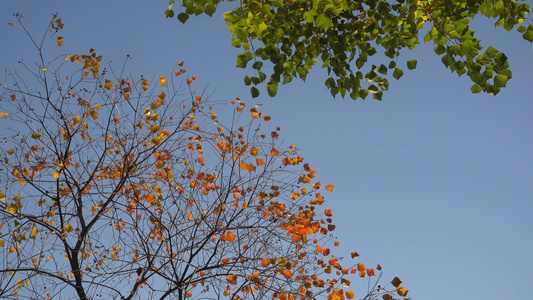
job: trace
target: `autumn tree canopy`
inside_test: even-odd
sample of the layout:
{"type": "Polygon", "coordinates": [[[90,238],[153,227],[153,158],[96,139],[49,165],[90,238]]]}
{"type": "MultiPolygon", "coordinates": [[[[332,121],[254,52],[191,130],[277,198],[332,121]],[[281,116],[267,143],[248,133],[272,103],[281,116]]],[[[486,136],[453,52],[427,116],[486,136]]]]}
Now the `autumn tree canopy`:
{"type": "MultiPolygon", "coordinates": [[[[323,195],[335,187],[319,181],[315,175],[316,171],[299,155],[296,146],[279,143],[280,128],[270,124],[271,117],[237,97],[234,101],[214,101],[193,89],[197,78],[187,74],[181,61],[171,75],[135,79],[101,68],[102,58],[93,48],[86,54],[69,54],[52,59],[47,59],[45,47],[62,46],[64,38],[59,34],[64,25],[60,18],[53,19],[44,38],[32,38],[39,60],[34,65],[21,62],[22,70],[9,72],[0,94],[0,108],[2,143],[0,150],[0,298],[5,299],[257,299],[353,299],[356,293],[350,289],[351,277],[373,277],[382,267],[368,268],[357,260],[357,252],[343,261],[333,249],[340,244],[331,233],[336,228],[323,195]]],[[[408,293],[397,277],[382,288],[373,287],[362,295],[366,299],[392,299],[394,295],[404,297],[408,293]]],[[[19,15],[15,26],[26,30],[19,15]]]]}
{"type": "MultiPolygon", "coordinates": [[[[256,74],[244,78],[245,85],[251,86],[251,95],[256,98],[260,92],[257,86],[264,84],[269,96],[276,96],[279,84],[286,84],[297,78],[304,80],[315,64],[327,69],[329,77],[324,82],[333,95],[348,95],[353,99],[365,98],[369,93],[377,100],[382,100],[383,91],[388,90],[390,76],[396,79],[402,78],[404,68],[411,70],[417,67],[416,59],[407,60],[399,55],[414,48],[421,42],[433,42],[435,54],[439,56],[446,67],[460,76],[465,74],[472,82],[471,92],[475,93],[484,92],[496,95],[512,76],[506,55],[493,47],[484,48],[469,24],[475,17],[482,16],[495,20],[495,27],[504,27],[507,31],[516,30],[529,42],[533,42],[533,25],[529,16],[530,6],[522,0],[467,0],[455,1],[433,0],[400,0],[394,1],[360,0],[341,1],[329,0],[240,0],[236,9],[224,12],[223,16],[233,37],[231,43],[234,47],[242,48],[243,52],[237,55],[236,67],[245,68],[251,65],[256,74]]],[[[222,0],[182,0],[178,8],[174,6],[174,0],[170,0],[169,7],[165,12],[167,18],[177,17],[183,24],[192,15],[206,14],[212,16],[222,0]]]]}

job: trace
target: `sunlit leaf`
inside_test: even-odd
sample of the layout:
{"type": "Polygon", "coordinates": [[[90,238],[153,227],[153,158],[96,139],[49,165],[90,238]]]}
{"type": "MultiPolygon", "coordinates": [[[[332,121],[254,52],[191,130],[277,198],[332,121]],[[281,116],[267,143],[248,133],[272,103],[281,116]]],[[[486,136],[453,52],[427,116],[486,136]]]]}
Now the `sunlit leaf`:
{"type": "Polygon", "coordinates": [[[159,78],[159,82],[160,86],[166,86],[167,84],[167,80],[166,82],[165,76],[160,76],[159,78]]]}

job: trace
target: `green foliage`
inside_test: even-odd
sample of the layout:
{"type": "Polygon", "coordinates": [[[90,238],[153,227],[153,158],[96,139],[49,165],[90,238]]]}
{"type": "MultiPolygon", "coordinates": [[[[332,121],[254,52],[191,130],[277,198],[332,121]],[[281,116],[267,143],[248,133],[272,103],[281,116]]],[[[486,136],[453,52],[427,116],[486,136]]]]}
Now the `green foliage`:
{"type": "MultiPolygon", "coordinates": [[[[383,76],[387,75],[386,65],[368,67],[367,60],[378,52],[385,57],[395,79],[399,79],[403,74],[403,70],[395,66],[403,49],[415,49],[421,35],[421,30],[427,23],[430,27],[423,40],[435,44],[434,52],[440,56],[444,65],[460,76],[466,74],[475,84],[471,91],[496,94],[511,76],[506,56],[491,46],[484,50],[468,23],[478,15],[496,19],[495,27],[503,26],[508,32],[519,25],[516,29],[528,41],[533,42],[533,25],[522,26],[531,10],[528,4],[515,0],[454,1],[434,0],[408,0],[394,1],[360,0],[343,1],[329,0],[262,0],[241,0],[239,7],[223,14],[233,38],[232,45],[245,51],[237,56],[237,66],[245,69],[252,60],[257,74],[247,85],[265,84],[269,95],[275,96],[279,83],[286,84],[296,77],[304,80],[314,65],[320,63],[329,73],[326,84],[333,96],[349,94],[352,99],[364,98],[370,92],[377,98],[381,99],[382,92],[388,89],[388,82],[383,76]],[[266,66],[255,64],[262,61],[269,62],[270,71],[265,71],[266,66]]],[[[188,15],[213,14],[220,0],[199,1],[183,0],[181,4],[188,15]]],[[[416,60],[409,60],[406,65],[409,70],[416,69],[416,60]]],[[[180,21],[186,22],[181,13],[177,15],[180,21]]],[[[252,89],[253,94],[257,96],[257,89],[252,89]]]]}

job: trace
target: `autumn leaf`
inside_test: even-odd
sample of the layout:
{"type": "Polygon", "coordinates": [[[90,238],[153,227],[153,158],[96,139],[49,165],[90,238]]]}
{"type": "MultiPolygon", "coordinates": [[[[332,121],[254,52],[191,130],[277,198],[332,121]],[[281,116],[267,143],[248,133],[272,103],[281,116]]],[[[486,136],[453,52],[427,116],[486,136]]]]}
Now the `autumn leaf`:
{"type": "Polygon", "coordinates": [[[355,295],[354,291],[346,291],[345,294],[346,294],[346,298],[348,299],[352,299],[356,296],[355,295]]]}
{"type": "Polygon", "coordinates": [[[335,186],[331,184],[327,184],[329,185],[325,186],[325,189],[330,192],[334,189],[335,186]]]}
{"type": "Polygon", "coordinates": [[[6,207],[6,211],[11,214],[15,214],[18,210],[18,205],[10,205],[6,207]]]}
{"type": "Polygon", "coordinates": [[[391,284],[395,287],[398,288],[402,282],[398,277],[394,277],[392,281],[391,280],[391,284]]]}
{"type": "Polygon", "coordinates": [[[267,259],[263,258],[261,262],[261,267],[265,267],[265,268],[269,266],[270,265],[270,261],[267,259]]]}
{"type": "Polygon", "coordinates": [[[273,148],[270,150],[270,155],[275,156],[279,155],[279,151],[277,149],[273,148]]]}
{"type": "Polygon", "coordinates": [[[397,293],[401,296],[403,297],[407,295],[408,291],[408,290],[401,286],[398,286],[396,289],[397,293]]]}
{"type": "Polygon", "coordinates": [[[62,45],[64,41],[62,36],[58,36],[57,38],[57,42],[58,46],[62,46],[62,45]]]}
{"type": "Polygon", "coordinates": [[[65,231],[70,233],[71,231],[72,233],[73,229],[71,225],[72,224],[66,224],[64,227],[65,231]]]}
{"type": "Polygon", "coordinates": [[[166,86],[167,84],[167,80],[166,82],[165,76],[160,76],[159,78],[159,82],[160,86],[166,86]]]}
{"type": "Polygon", "coordinates": [[[249,172],[256,171],[256,166],[251,164],[247,164],[246,162],[242,161],[240,161],[238,165],[240,168],[244,170],[249,172]]]}
{"type": "Polygon", "coordinates": [[[325,209],[324,214],[329,217],[333,216],[332,215],[332,211],[329,209],[325,209]]]}
{"type": "Polygon", "coordinates": [[[352,284],[351,283],[348,279],[344,278],[341,279],[341,283],[344,287],[348,287],[352,284]]]}
{"type": "Polygon", "coordinates": [[[259,118],[260,116],[260,115],[257,110],[256,108],[251,108],[250,110],[252,117],[252,118],[256,119],[254,118],[259,118]]]}
{"type": "Polygon", "coordinates": [[[228,275],[226,279],[228,283],[233,284],[231,285],[236,285],[237,283],[237,274],[233,273],[235,274],[229,275],[228,275]]]}

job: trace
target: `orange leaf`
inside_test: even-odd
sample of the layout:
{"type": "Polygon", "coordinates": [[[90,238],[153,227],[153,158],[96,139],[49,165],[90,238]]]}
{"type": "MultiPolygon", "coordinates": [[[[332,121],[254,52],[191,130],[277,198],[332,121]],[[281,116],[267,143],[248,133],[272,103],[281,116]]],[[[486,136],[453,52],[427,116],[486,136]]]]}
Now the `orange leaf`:
{"type": "Polygon", "coordinates": [[[369,269],[366,269],[368,277],[369,276],[375,276],[375,273],[373,268],[368,268],[369,269]]]}
{"type": "Polygon", "coordinates": [[[329,184],[325,187],[326,189],[326,190],[331,192],[334,188],[335,186],[331,184],[329,184]]]}
{"type": "Polygon", "coordinates": [[[279,155],[279,151],[277,149],[273,148],[272,148],[270,152],[270,155],[275,156],[279,155]]]}
{"type": "Polygon", "coordinates": [[[264,159],[256,158],[256,162],[258,166],[264,165],[265,164],[265,160],[264,159]]]}
{"type": "Polygon", "coordinates": [[[229,283],[235,285],[237,284],[237,274],[233,273],[235,274],[229,275],[228,275],[226,279],[228,282],[229,283]]]}
{"type": "Polygon", "coordinates": [[[178,67],[179,65],[180,67],[184,65],[182,64],[185,62],[181,61],[178,63],[178,67]]]}
{"type": "Polygon", "coordinates": [[[236,236],[235,233],[234,233],[230,231],[230,232],[227,233],[227,241],[231,242],[234,241],[236,236]]]}
{"type": "Polygon", "coordinates": [[[264,258],[263,258],[261,262],[261,267],[268,267],[270,264],[269,260],[264,258]]]}
{"type": "Polygon", "coordinates": [[[353,299],[355,297],[354,292],[355,291],[346,291],[345,294],[346,294],[346,298],[349,299],[353,299]]]}
{"type": "Polygon", "coordinates": [[[256,170],[256,166],[255,166],[251,164],[247,164],[246,162],[242,161],[240,161],[238,165],[240,168],[246,171],[251,172],[256,170]]]}
{"type": "Polygon", "coordinates": [[[361,271],[365,271],[366,268],[364,264],[360,263],[357,265],[357,270],[361,272],[361,271]]]}
{"type": "Polygon", "coordinates": [[[329,209],[325,209],[325,212],[324,212],[327,217],[331,217],[332,215],[332,211],[329,209]]]}
{"type": "Polygon", "coordinates": [[[58,46],[61,46],[62,45],[64,41],[62,36],[58,36],[57,38],[57,42],[58,46]]]}

